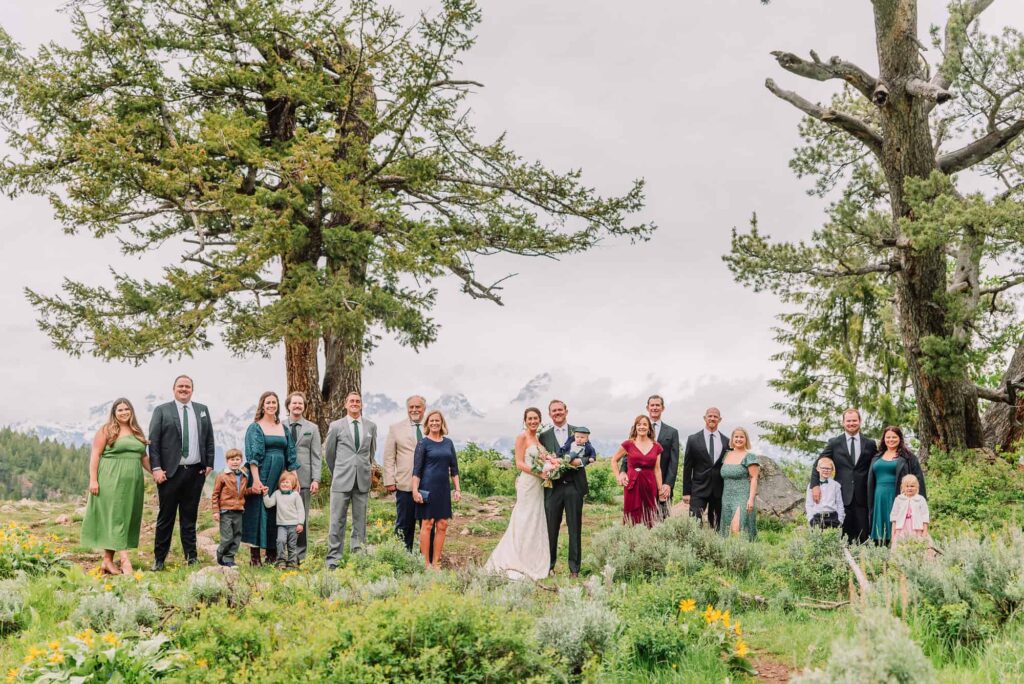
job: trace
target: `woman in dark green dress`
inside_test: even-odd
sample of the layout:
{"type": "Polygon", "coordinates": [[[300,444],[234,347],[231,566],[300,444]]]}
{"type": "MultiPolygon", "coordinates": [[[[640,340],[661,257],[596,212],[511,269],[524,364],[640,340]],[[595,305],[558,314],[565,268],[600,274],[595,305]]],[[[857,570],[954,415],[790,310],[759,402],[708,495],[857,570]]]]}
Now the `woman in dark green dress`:
{"type": "Polygon", "coordinates": [[[724,536],[743,533],[752,542],[756,537],[756,511],[755,504],[759,475],[759,463],[756,456],[748,451],[750,443],[747,431],[741,427],[733,430],[730,439],[730,450],[724,455],[721,468],[721,476],[723,481],[722,508],[720,523],[720,534],[724,536]]]}
{"type": "Polygon", "coordinates": [[[82,527],[81,546],[104,549],[102,572],[109,574],[130,574],[133,570],[127,549],[138,548],[144,496],[143,470],[152,472],[146,447],[148,441],[138,423],[132,404],[126,398],[119,398],[112,403],[108,421],[96,434],[93,441],[89,467],[90,480],[88,501],[82,527]],[[120,551],[120,567],[113,565],[114,551],[120,551]]]}
{"type": "MultiPolygon", "coordinates": [[[[297,471],[298,467],[295,448],[278,417],[279,401],[275,392],[263,392],[258,403],[255,419],[246,431],[244,451],[254,489],[270,495],[276,490],[282,471],[297,471]]],[[[242,542],[251,544],[251,564],[255,566],[261,565],[260,549],[266,549],[266,562],[271,563],[276,560],[276,509],[266,509],[261,495],[247,496],[242,523],[242,542]]]]}
{"type": "Polygon", "coordinates": [[[877,545],[890,545],[892,535],[890,515],[896,496],[899,492],[899,483],[905,475],[912,474],[918,479],[921,496],[926,496],[924,476],[918,458],[907,448],[902,429],[890,425],[883,430],[882,441],[885,451],[880,455],[873,458],[868,474],[868,505],[870,537],[877,545]]]}

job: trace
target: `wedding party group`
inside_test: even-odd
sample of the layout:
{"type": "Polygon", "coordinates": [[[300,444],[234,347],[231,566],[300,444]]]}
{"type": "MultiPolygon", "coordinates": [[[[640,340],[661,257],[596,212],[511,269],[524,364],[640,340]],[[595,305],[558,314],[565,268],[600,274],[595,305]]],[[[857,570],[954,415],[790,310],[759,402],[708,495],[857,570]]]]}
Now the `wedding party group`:
{"type": "MultiPolygon", "coordinates": [[[[305,418],[305,395],[291,391],[282,405],[275,391],[262,393],[245,436],[243,449],[226,450],[226,468],[215,478],[210,504],[221,535],[215,558],[220,565],[234,566],[241,543],[250,546],[250,564],[297,567],[308,555],[307,527],[311,498],[319,490],[324,462],[330,475],[326,566],[333,570],[342,560],[350,516],[349,551],[357,554],[366,548],[368,507],[378,436],[378,426],[364,415],[361,395],[353,390],[344,399],[345,416],[331,423],[323,440],[317,424],[305,418]]],[[[114,400],[108,420],[95,435],[89,465],[89,497],[82,529],[82,545],[103,550],[102,571],[113,575],[133,572],[128,550],[138,547],[144,500],[144,471],[151,473],[159,495],[152,570],[163,570],[177,520],[185,563],[198,564],[196,526],[203,489],[214,464],[214,431],[207,406],[192,401],[194,382],[183,374],[173,381],[174,400],[155,407],[147,435],[141,428],[129,399],[114,400]]],[[[682,509],[721,533],[757,537],[756,502],[760,465],[746,428],[736,427],[727,436],[720,431],[721,412],[713,406],[703,413],[704,428],[686,438],[680,469],[680,432],[663,421],[664,398],[653,394],[607,465],[623,489],[623,524],[652,526],[670,515],[678,471],[682,470],[682,509]]],[[[567,569],[573,578],[580,572],[584,500],[588,493],[587,472],[599,460],[586,427],[570,424],[567,403],[555,398],[547,405],[548,426],[539,408],[526,408],[514,451],[516,500],[505,532],[484,568],[511,577],[544,578],[555,570],[563,522],[568,536],[567,569]]],[[[843,415],[844,435],[831,439],[813,467],[807,493],[807,517],[811,527],[842,527],[850,542],[888,543],[903,536],[927,535],[928,516],[923,473],[898,427],[885,428],[881,454],[874,441],[860,435],[860,413],[852,408],[843,415]]],[[[412,552],[419,527],[419,550],[427,567],[439,568],[454,503],[461,499],[457,452],[442,411],[429,410],[422,395],[406,400],[406,417],[389,427],[383,445],[383,487],[395,497],[395,533],[412,552]]]]}

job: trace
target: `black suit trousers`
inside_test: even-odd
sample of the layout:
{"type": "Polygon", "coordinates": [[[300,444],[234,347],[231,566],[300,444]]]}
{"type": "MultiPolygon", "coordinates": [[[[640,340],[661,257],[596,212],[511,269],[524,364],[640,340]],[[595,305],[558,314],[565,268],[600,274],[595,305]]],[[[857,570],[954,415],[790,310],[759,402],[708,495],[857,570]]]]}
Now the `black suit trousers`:
{"type": "Polygon", "coordinates": [[[558,541],[561,523],[564,515],[568,533],[568,566],[571,573],[578,573],[580,569],[581,555],[582,515],[583,510],[584,496],[574,483],[555,480],[551,488],[545,490],[545,504],[550,550],[550,567],[553,569],[557,560],[558,550],[558,541]]]}
{"type": "Polygon", "coordinates": [[[868,510],[866,506],[859,506],[853,503],[845,508],[846,512],[843,524],[843,530],[845,535],[851,544],[856,543],[863,543],[867,541],[869,532],[868,519],[868,510]]]}
{"type": "Polygon", "coordinates": [[[721,498],[713,495],[708,497],[690,496],[690,515],[698,519],[703,521],[703,516],[706,512],[709,527],[718,530],[720,527],[721,507],[722,505],[721,498]]]}
{"type": "Polygon", "coordinates": [[[402,540],[408,550],[412,550],[415,537],[416,520],[415,519],[415,503],[412,497],[412,491],[408,492],[396,490],[395,494],[396,498],[396,510],[395,533],[398,538],[402,540]]]}
{"type": "Polygon", "coordinates": [[[179,517],[179,528],[182,548],[186,559],[197,558],[196,527],[199,504],[205,482],[205,466],[201,463],[193,466],[179,466],[165,482],[157,486],[159,506],[155,535],[154,555],[156,560],[164,561],[170,549],[175,518],[179,517]]]}

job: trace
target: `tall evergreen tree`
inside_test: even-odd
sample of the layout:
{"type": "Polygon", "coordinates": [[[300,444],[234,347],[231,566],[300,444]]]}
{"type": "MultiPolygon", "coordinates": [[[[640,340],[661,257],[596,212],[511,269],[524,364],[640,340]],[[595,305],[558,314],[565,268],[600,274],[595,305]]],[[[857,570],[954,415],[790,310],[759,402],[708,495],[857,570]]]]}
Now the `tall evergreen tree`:
{"type": "Polygon", "coordinates": [[[500,303],[501,283],[479,280],[473,263],[479,255],[555,256],[583,251],[609,236],[646,240],[653,226],[626,220],[643,206],[642,180],[621,196],[603,197],[583,183],[580,170],[559,173],[518,157],[501,138],[481,143],[468,115],[466,96],[480,83],[460,77],[462,54],[472,46],[480,13],[473,0],[442,0],[437,12],[412,23],[370,0],[93,0],[76,0],[68,8],[78,44],[46,46],[27,57],[5,32],[0,34],[0,120],[17,155],[0,169],[0,187],[10,194],[47,195],[66,231],[116,236],[128,256],[169,243],[182,246],[180,262],[168,265],[160,277],[137,279],[115,271],[112,288],[65,280],[61,295],[29,292],[44,331],[63,351],[138,362],[157,356],[187,355],[212,346],[211,331],[222,328],[225,344],[236,354],[267,353],[283,342],[289,389],[306,391],[310,416],[321,423],[340,413],[344,394],[361,386],[361,365],[383,331],[416,349],[436,339],[434,278],[454,274],[467,295],[500,303]]]}
{"type": "MultiPolygon", "coordinates": [[[[856,326],[881,343],[845,380],[851,388],[843,398],[864,403],[860,380],[871,374],[872,393],[893,392],[888,407],[877,404],[880,416],[904,402],[899,385],[893,391],[886,369],[904,372],[890,362],[896,348],[912,387],[922,451],[1009,444],[1021,435],[1017,421],[995,419],[995,414],[1022,410],[1015,387],[1024,380],[1024,353],[1014,354],[1012,363],[996,378],[990,372],[994,358],[1022,345],[1019,316],[1005,298],[1024,282],[1024,208],[1019,200],[1024,187],[1024,36],[1009,27],[996,37],[981,34],[976,21],[994,0],[958,0],[952,3],[945,28],[932,30],[933,51],[925,51],[918,32],[917,0],[872,0],[879,75],[838,57],[823,60],[812,50],[809,61],[789,52],[773,52],[780,67],[811,80],[844,82],[846,88],[825,107],[767,80],[766,88],[807,115],[802,131],[807,144],[796,154],[794,169],[817,177],[816,190],[826,192],[839,185],[842,197],[831,207],[828,223],[806,243],[773,243],[754,226],[748,233],[736,233],[727,262],[741,282],[773,291],[791,301],[837,302],[839,310],[849,302],[838,295],[853,281],[870,286],[856,298],[864,318],[856,316],[856,326]],[[957,175],[968,170],[993,178],[999,188],[986,195],[960,192],[957,175]],[[1005,405],[989,410],[984,431],[978,398],[1005,405]],[[887,324],[898,334],[898,347],[885,337],[887,324]]],[[[845,344],[851,318],[840,315],[829,332],[834,350],[845,344]]],[[[803,341],[802,326],[815,319],[813,309],[790,320],[794,343],[803,341]]],[[[798,382],[791,387],[796,397],[803,388],[798,382]]]]}

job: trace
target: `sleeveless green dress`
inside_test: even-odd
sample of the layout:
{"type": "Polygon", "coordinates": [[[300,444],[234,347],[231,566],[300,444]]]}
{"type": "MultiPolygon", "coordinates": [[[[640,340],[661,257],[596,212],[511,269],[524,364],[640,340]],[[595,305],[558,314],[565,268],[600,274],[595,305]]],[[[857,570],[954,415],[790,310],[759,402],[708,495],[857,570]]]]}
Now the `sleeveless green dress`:
{"type": "Polygon", "coordinates": [[[739,514],[739,525],[740,533],[745,535],[751,540],[756,539],[756,508],[748,513],[746,507],[750,492],[750,478],[748,469],[749,465],[760,465],[757,456],[748,452],[739,464],[723,463],[721,467],[721,475],[723,482],[722,505],[720,521],[720,534],[724,536],[730,536],[732,523],[737,510],[739,514]]]}
{"type": "Polygon", "coordinates": [[[119,438],[102,452],[98,470],[99,496],[89,494],[86,511],[82,526],[81,545],[85,547],[114,550],[138,548],[144,500],[144,480],[142,462],[146,447],[135,435],[126,435],[119,438]]]}
{"type": "Polygon", "coordinates": [[[892,534],[890,515],[897,493],[896,475],[899,467],[898,458],[888,461],[883,458],[878,458],[872,466],[875,482],[874,497],[870,538],[875,541],[882,542],[889,542],[892,534]]]}

